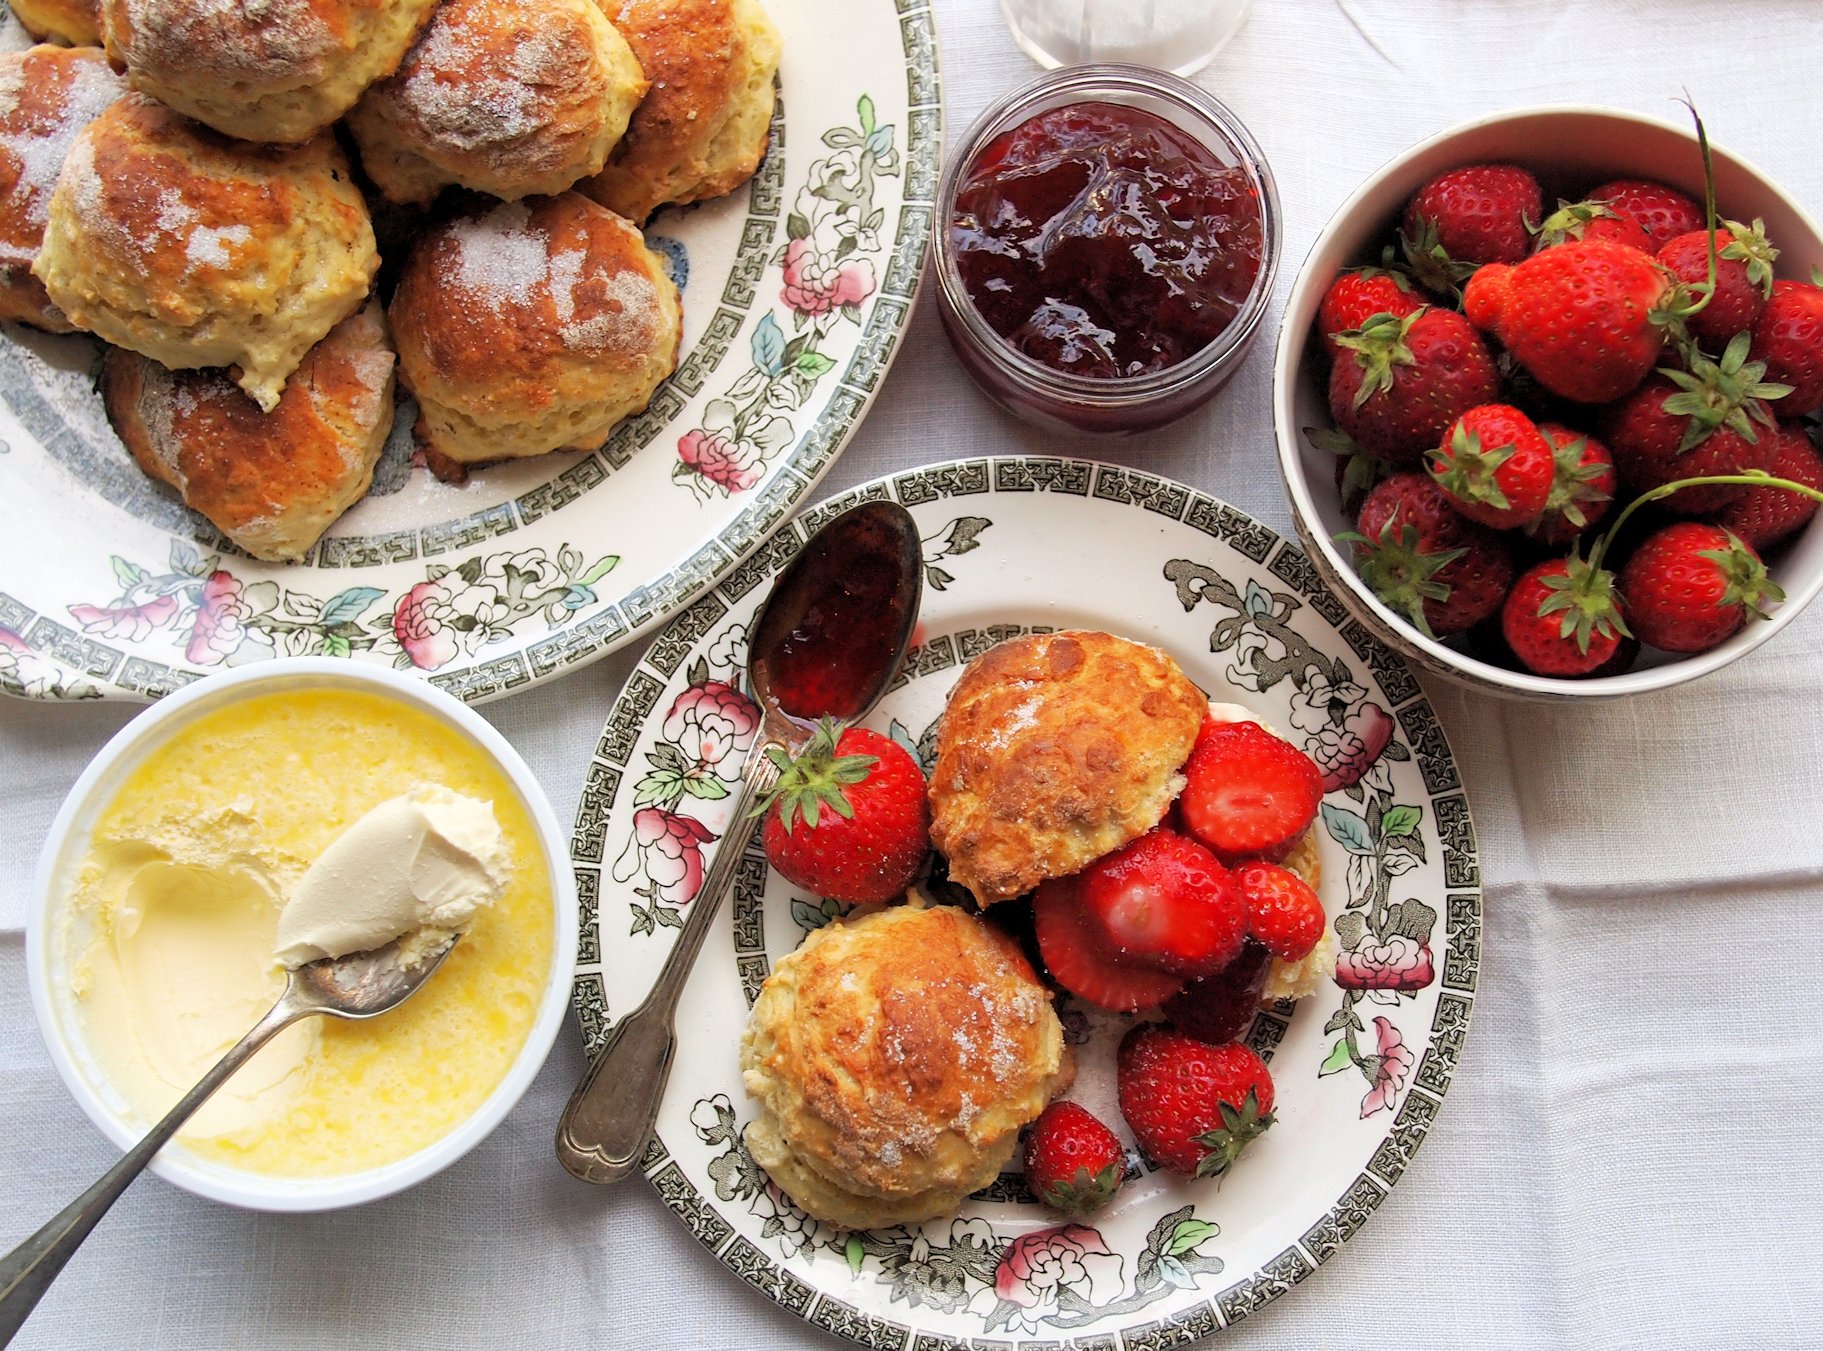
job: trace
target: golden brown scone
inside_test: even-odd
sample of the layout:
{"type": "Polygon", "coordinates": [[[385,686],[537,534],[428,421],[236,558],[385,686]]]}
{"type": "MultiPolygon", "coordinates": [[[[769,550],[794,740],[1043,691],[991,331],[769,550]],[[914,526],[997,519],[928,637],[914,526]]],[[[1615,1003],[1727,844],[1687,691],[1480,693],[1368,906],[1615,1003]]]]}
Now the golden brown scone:
{"type": "Polygon", "coordinates": [[[348,118],[368,174],[386,196],[397,202],[428,203],[444,185],[461,185],[513,201],[532,194],[555,194],[600,171],[648,85],[626,40],[609,24],[596,0],[444,0],[395,74],[369,88],[348,118]]]}
{"type": "Polygon", "coordinates": [[[1153,648],[1099,632],[1070,631],[1010,639],[973,660],[951,694],[939,732],[937,761],[930,780],[933,844],[948,858],[950,879],[966,887],[985,905],[1022,895],[1046,878],[1069,876],[1156,826],[1183,786],[1182,772],[1209,704],[1169,656],[1153,648]]]}
{"type": "Polygon", "coordinates": [[[43,239],[52,193],[68,150],[83,127],[126,91],[124,82],[112,71],[98,47],[72,48],[38,45],[26,51],[0,55],[0,316],[54,332],[72,332],[73,326],[30,271],[43,239]]]}
{"type": "Polygon", "coordinates": [[[376,301],[341,323],[306,355],[274,411],[265,414],[219,370],[173,372],[138,354],[112,347],[103,366],[102,393],[110,421],[144,472],[176,489],[185,501],[252,556],[277,562],[301,558],[338,516],[366,493],[392,423],[394,357],[376,301]]]}
{"type": "Polygon", "coordinates": [[[10,7],[23,28],[37,39],[62,43],[74,47],[100,47],[102,43],[98,0],[10,0],[10,7]]]}
{"type": "Polygon", "coordinates": [[[469,463],[598,446],[618,420],[645,407],[655,386],[675,368],[682,327],[678,295],[660,260],[630,223],[574,192],[499,205],[450,220],[419,239],[405,267],[389,311],[403,381],[419,401],[419,439],[454,462],[469,463]]]}
{"type": "Polygon", "coordinates": [[[593,198],[634,221],[642,221],[660,205],[686,203],[724,195],[751,177],[764,154],[774,101],[772,82],[782,53],[779,35],[757,0],[603,0],[609,16],[630,44],[652,86],[603,172],[579,186],[593,198]]]}
{"type": "Polygon", "coordinates": [[[132,86],[227,135],[254,141],[294,143],[306,141],[346,113],[369,84],[392,73],[436,4],[436,0],[101,0],[102,30],[109,55],[127,68],[132,86]]]}
{"type": "Polygon", "coordinates": [[[1072,1081],[1074,1069],[1050,997],[1011,938],[958,907],[907,905],[852,914],[814,932],[773,970],[755,1003],[740,1051],[744,1085],[761,1109],[744,1134],[751,1155],[800,1206],[821,1220],[850,1230],[913,1223],[955,1212],[965,1197],[993,1180],[1016,1147],[1019,1129],[1072,1081]]]}
{"type": "Polygon", "coordinates": [[[78,327],[175,368],[239,366],[236,382],[268,412],[276,405],[287,378],[308,350],[363,301],[379,263],[368,213],[343,154],[328,133],[297,147],[258,145],[223,138],[142,94],[128,93],[95,118],[73,143],[52,197],[42,250],[32,268],[53,300],[78,327]]]}

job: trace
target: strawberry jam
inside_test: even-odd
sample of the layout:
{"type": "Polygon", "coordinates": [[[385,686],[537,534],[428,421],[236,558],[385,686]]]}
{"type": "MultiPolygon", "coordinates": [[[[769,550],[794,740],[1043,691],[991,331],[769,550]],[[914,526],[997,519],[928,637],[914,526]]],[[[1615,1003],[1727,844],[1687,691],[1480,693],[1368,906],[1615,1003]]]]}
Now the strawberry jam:
{"type": "Polygon", "coordinates": [[[1202,351],[1232,323],[1260,276],[1265,247],[1260,194],[1244,167],[1224,165],[1209,148],[1164,117],[1123,104],[1089,101],[1044,110],[988,141],[964,171],[948,226],[958,272],[970,300],[993,331],[1029,359],[1062,373],[1097,379],[1141,376],[1164,370],[1202,351]]]}

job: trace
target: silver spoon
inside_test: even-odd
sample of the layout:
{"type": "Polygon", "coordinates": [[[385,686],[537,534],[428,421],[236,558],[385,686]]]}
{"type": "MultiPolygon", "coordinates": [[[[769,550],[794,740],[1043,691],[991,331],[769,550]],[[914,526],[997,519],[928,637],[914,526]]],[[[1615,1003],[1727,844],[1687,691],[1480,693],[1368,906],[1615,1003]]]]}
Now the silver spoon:
{"type": "Polygon", "coordinates": [[[441,946],[426,949],[408,966],[402,964],[400,949],[404,937],[377,949],[307,963],[289,971],[285,990],[275,1005],[171,1110],[168,1114],[95,1184],[0,1262],[0,1346],[9,1342],[88,1234],[160,1149],[226,1080],[277,1033],[302,1018],[320,1014],[351,1020],[366,1020],[392,1010],[417,991],[442,963],[459,936],[451,932],[441,946]]]}
{"type": "Polygon", "coordinates": [[[561,1164],[579,1179],[606,1185],[638,1172],[675,1054],[674,1014],[677,1000],[756,823],[748,814],[754,799],[776,781],[779,771],[765,751],[774,746],[796,753],[808,741],[820,717],[845,727],[867,715],[895,676],[915,626],[922,589],[922,557],[916,526],[908,512],[891,501],[877,500],[852,508],[817,530],[780,575],[754,621],[749,646],[748,683],[762,710],[762,728],[746,758],[729,826],[660,975],[643,1003],[616,1024],[563,1111],[554,1144],[561,1164]]]}

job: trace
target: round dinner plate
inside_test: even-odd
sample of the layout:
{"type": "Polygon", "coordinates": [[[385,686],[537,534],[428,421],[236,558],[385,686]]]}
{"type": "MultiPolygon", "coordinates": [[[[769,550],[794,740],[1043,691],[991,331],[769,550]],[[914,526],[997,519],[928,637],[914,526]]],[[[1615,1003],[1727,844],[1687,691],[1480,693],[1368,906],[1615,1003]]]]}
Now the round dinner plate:
{"type": "MultiPolygon", "coordinates": [[[[928,768],[944,699],[969,659],[1000,640],[1039,629],[1097,627],[1165,648],[1213,698],[1243,703],[1309,752],[1325,772],[1320,888],[1339,950],[1336,980],[1310,999],[1260,1012],[1247,1040],[1272,1062],[1279,1119],[1220,1182],[1186,1180],[1136,1164],[1113,1205],[1079,1224],[1061,1224],[1008,1172],[957,1216],[913,1227],[847,1234],[809,1219],[756,1167],[739,1140],[753,1109],[742,1091],[737,1042],[770,966],[839,910],[772,875],[755,838],[742,860],[727,921],[717,920],[679,1005],[677,1056],[644,1169],[666,1203],[733,1273],[808,1322],[871,1346],[928,1348],[975,1344],[1171,1346],[1237,1321],[1308,1275],[1364,1223],[1404,1171],[1440,1109],[1472,1011],[1480,938],[1479,872],[1469,808],[1443,730],[1407,665],[1351,620],[1296,547],[1235,509],[1183,485],[1123,468],[1061,458],[995,458],[953,462],[873,481],[805,513],[658,636],[613,708],[587,776],[572,846],[583,912],[575,1003],[590,1052],[649,989],[729,823],[737,767],[758,726],[754,707],[738,689],[749,622],[774,573],[817,525],[862,499],[889,495],[911,510],[923,541],[926,584],[919,638],[898,681],[866,722],[914,748],[928,768]]],[[[1114,1102],[1112,1055],[1127,1019],[1057,1001],[1080,1068],[1072,1094],[1124,1134],[1114,1102]]]]}
{"type": "MultiPolygon", "coordinates": [[[[101,344],[5,324],[0,352],[0,691],[35,698],[155,698],[216,669],[279,655],[338,655],[418,671],[467,701],[490,699],[604,655],[661,624],[734,569],[819,481],[867,411],[910,316],[928,237],[942,135],[936,48],[928,0],[879,1],[834,9],[818,0],[766,0],[784,48],[770,151],[754,180],[726,198],[656,215],[646,230],[684,292],[681,364],[641,415],[621,423],[600,450],[544,456],[478,470],[463,487],[445,486],[412,460],[413,404],[405,397],[372,489],[299,564],[265,564],[243,554],[136,467],[110,427],[94,387],[101,344]]],[[[0,46],[22,46],[10,15],[0,46]]]]}

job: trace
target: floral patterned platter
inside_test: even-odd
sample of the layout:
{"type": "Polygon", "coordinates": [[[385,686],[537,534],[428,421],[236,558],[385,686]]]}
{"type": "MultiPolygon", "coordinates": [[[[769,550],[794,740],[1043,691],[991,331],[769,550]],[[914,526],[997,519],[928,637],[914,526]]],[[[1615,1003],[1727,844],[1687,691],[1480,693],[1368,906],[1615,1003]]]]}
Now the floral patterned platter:
{"type": "MultiPolygon", "coordinates": [[[[766,0],[785,40],[770,154],[749,186],[721,200],[657,215],[647,230],[685,293],[681,365],[643,414],[622,423],[603,447],[487,468],[462,487],[444,486],[413,460],[410,429],[416,410],[406,398],[371,491],[298,565],[264,564],[245,556],[136,468],[109,426],[93,387],[100,346],[86,337],[54,337],[9,324],[0,345],[0,491],[8,521],[0,536],[0,691],[35,698],[155,698],[218,668],[280,655],[327,654],[415,669],[466,700],[489,699],[601,656],[654,628],[728,573],[784,519],[827,470],[869,407],[910,315],[929,231],[941,136],[935,36],[927,0],[874,0],[833,14],[816,0],[766,0]]],[[[0,45],[20,46],[10,15],[0,45]]]]}
{"type": "MultiPolygon", "coordinates": [[[[1234,509],[1181,485],[1123,468],[1062,459],[998,458],[946,464],[875,481],[807,512],[660,634],[614,706],[587,777],[572,846],[584,912],[575,1003],[589,1049],[644,997],[723,836],[736,766],[756,731],[756,709],[738,688],[748,623],[771,575],[822,520],[868,496],[890,495],[912,510],[924,542],[926,586],[919,645],[870,722],[932,761],[935,722],[964,664],[997,640],[1036,629],[1096,626],[1165,647],[1214,698],[1243,702],[1300,743],[1324,769],[1321,890],[1340,949],[1336,982],[1314,998],[1258,1014],[1248,1039],[1273,1064],[1279,1120],[1224,1181],[1187,1182],[1139,1165],[1115,1205],[1084,1223],[1059,1225],[1010,1173],[971,1199],[960,1217],[910,1228],[846,1234],[811,1220],[765,1178],[739,1142],[750,1113],[737,1066],[738,1030],[771,965],[838,910],[771,875],[756,842],[737,873],[730,922],[711,935],[681,1003],[677,1059],[644,1169],[668,1206],[735,1274],[808,1322],[871,1346],[902,1348],[1026,1345],[1139,1348],[1175,1345],[1235,1322],[1304,1278],[1363,1224],[1407,1167],[1441,1107],[1472,1011],[1480,935],[1479,873],[1469,809],[1443,731],[1407,665],[1352,620],[1293,545],[1234,509]]],[[[1076,1096],[1114,1125],[1112,1054],[1126,1019],[1087,1013],[1065,996],[1059,1005],[1079,1059],[1076,1096]]]]}

